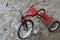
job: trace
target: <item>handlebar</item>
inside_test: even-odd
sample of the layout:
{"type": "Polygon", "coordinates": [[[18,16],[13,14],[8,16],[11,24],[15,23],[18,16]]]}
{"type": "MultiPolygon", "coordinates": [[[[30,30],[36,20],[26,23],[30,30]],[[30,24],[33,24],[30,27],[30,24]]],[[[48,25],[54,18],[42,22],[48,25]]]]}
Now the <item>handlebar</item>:
{"type": "MultiPolygon", "coordinates": [[[[34,4],[32,3],[30,7],[23,12],[23,13],[28,12],[26,11],[32,8],[32,7],[38,4],[39,4],[39,2],[34,4]]],[[[6,10],[9,11],[19,11],[21,14],[22,16],[22,10],[6,10]]]]}
{"type": "Polygon", "coordinates": [[[39,2],[34,4],[32,2],[31,6],[27,9],[30,9],[34,6],[39,4],[39,2]]]}
{"type": "Polygon", "coordinates": [[[22,10],[6,10],[9,11],[19,11],[22,16],[22,10]]]}
{"type": "Polygon", "coordinates": [[[22,11],[20,10],[7,10],[10,11],[22,11]]]}

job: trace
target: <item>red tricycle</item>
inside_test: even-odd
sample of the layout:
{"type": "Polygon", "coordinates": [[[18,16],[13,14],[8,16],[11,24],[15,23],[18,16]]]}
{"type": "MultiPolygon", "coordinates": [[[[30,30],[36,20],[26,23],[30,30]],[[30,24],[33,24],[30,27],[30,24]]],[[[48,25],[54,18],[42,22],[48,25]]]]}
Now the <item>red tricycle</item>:
{"type": "Polygon", "coordinates": [[[34,23],[33,22],[31,19],[25,19],[28,17],[32,17],[37,16],[37,18],[41,18],[41,21],[42,19],[44,23],[48,24],[48,30],[52,32],[59,28],[60,24],[60,22],[56,20],[52,20],[51,17],[47,16],[46,13],[45,9],[41,9],[37,11],[37,10],[33,5],[29,8],[27,8],[29,9],[24,12],[25,14],[23,17],[21,10],[19,10],[21,14],[21,19],[20,20],[22,23],[19,28],[18,31],[18,37],[21,39],[26,39],[31,33],[32,32],[33,32],[34,23]],[[41,12],[42,11],[44,12],[41,12]]]}

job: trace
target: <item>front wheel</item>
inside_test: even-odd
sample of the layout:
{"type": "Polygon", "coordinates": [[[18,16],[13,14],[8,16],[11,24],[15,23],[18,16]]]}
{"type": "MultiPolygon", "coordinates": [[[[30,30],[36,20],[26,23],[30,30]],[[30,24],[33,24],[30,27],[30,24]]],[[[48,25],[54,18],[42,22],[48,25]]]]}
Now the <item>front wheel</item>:
{"type": "Polygon", "coordinates": [[[28,30],[24,30],[23,26],[24,27],[23,25],[25,24],[22,23],[19,28],[18,31],[18,37],[21,39],[25,39],[30,35],[33,30],[33,25],[34,27],[33,21],[29,20],[26,20],[28,28],[28,30]]]}
{"type": "Polygon", "coordinates": [[[48,30],[52,32],[58,29],[60,25],[60,22],[58,21],[53,21],[53,23],[52,21],[50,25],[48,25],[48,30]]]}

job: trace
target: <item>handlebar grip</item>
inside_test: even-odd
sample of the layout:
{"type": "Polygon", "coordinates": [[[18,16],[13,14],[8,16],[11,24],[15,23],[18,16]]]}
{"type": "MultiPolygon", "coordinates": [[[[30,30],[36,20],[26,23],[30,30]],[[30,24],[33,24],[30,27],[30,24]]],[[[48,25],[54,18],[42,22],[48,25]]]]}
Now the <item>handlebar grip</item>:
{"type": "Polygon", "coordinates": [[[34,6],[39,4],[41,2],[36,2],[38,3],[31,3],[30,6],[31,4],[30,8],[32,8],[34,6]]]}

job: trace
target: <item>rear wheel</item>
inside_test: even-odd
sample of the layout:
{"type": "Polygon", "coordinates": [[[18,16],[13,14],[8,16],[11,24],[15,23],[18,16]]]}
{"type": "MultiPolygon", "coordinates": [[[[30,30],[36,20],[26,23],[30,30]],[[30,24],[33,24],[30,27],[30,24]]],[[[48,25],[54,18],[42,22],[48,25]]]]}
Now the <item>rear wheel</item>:
{"type": "Polygon", "coordinates": [[[51,23],[48,27],[49,31],[52,31],[50,32],[57,30],[59,28],[60,24],[60,22],[58,21],[55,21],[51,22],[51,23]]]}
{"type": "Polygon", "coordinates": [[[22,23],[19,28],[18,31],[18,37],[21,39],[25,39],[30,35],[33,30],[33,26],[34,26],[33,22],[30,20],[26,20],[28,26],[28,30],[24,30],[23,26],[24,27],[23,25],[25,24],[22,23]]]}

